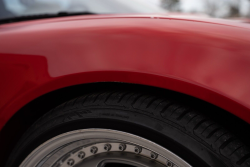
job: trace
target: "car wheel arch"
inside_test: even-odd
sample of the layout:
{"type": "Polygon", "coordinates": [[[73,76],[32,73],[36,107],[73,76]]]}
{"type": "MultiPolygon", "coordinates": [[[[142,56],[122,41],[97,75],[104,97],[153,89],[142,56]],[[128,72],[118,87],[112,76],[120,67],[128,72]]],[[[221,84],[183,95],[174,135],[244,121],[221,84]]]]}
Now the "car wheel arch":
{"type": "Polygon", "coordinates": [[[143,92],[148,92],[152,94],[157,94],[162,96],[166,93],[177,99],[183,99],[192,106],[199,107],[199,105],[203,106],[205,105],[207,109],[204,113],[205,114],[216,119],[221,120],[222,117],[227,118],[226,122],[221,122],[223,126],[230,126],[229,130],[234,127],[233,133],[238,133],[242,139],[248,141],[250,140],[250,136],[242,131],[241,132],[237,131],[239,128],[244,130],[246,132],[250,130],[250,125],[244,121],[228,112],[216,106],[204,101],[194,97],[173,91],[161,88],[151,86],[147,86],[139,84],[135,84],[118,82],[95,82],[97,83],[82,84],[71,86],[64,88],[59,89],[45,94],[39,97],[27,104],[18,111],[15,114],[7,123],[2,130],[0,134],[0,146],[9,152],[3,152],[1,156],[0,163],[4,164],[9,154],[17,142],[19,137],[37,120],[43,115],[50,110],[58,105],[63,103],[69,100],[90,92],[114,89],[115,90],[135,90],[143,92]],[[41,106],[39,110],[34,112],[34,107],[41,106]],[[234,122],[233,126],[227,123],[227,121],[229,122],[233,121],[234,122]],[[28,121],[27,117],[28,118],[32,118],[32,121],[28,121]],[[10,134],[11,131],[16,133],[10,134]],[[63,96],[65,94],[68,96],[63,96]],[[45,103],[48,105],[43,105],[45,103]]]}

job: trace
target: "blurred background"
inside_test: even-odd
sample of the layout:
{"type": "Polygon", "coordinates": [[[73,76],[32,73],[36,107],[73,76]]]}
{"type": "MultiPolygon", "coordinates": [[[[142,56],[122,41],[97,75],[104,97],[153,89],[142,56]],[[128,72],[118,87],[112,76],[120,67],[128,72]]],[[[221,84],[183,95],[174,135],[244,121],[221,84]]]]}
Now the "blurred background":
{"type": "Polygon", "coordinates": [[[212,17],[232,19],[250,19],[250,0],[0,0],[0,18],[4,18],[14,16],[30,15],[35,14],[55,13],[63,11],[72,12],[83,12],[87,11],[99,14],[126,13],[171,13],[178,14],[183,13],[187,15],[198,15],[208,17],[212,17]]]}
{"type": "Polygon", "coordinates": [[[246,17],[250,18],[250,0],[150,0],[153,1],[158,1],[159,4],[165,9],[172,12],[179,12],[195,14],[205,14],[212,17],[229,18],[233,18],[246,17]]]}

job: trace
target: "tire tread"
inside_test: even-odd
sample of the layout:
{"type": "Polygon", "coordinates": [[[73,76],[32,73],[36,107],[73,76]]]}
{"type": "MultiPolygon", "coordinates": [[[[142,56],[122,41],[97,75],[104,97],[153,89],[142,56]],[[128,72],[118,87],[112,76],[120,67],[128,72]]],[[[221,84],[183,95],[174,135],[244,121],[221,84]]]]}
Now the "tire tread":
{"type": "Polygon", "coordinates": [[[232,165],[236,167],[241,167],[250,166],[250,152],[248,148],[233,135],[214,121],[195,110],[178,102],[172,101],[168,99],[143,93],[138,93],[126,91],[107,91],[105,92],[91,93],[69,101],[58,106],[40,118],[24,136],[23,140],[32,134],[32,136],[37,135],[48,127],[74,120],[75,119],[79,119],[83,117],[83,112],[88,112],[88,110],[82,110],[83,107],[88,106],[98,106],[103,105],[115,107],[124,107],[155,115],[164,121],[171,121],[188,131],[191,135],[195,135],[197,137],[204,143],[218,154],[231,161],[232,165]],[[36,131],[37,127],[38,127],[43,127],[36,131]]]}

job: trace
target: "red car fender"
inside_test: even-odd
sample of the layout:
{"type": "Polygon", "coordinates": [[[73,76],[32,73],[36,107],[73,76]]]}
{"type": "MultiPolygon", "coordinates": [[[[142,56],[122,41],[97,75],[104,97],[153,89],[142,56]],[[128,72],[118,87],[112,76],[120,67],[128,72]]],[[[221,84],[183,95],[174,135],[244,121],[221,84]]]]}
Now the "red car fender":
{"type": "Polygon", "coordinates": [[[1,97],[0,104],[0,130],[9,119],[21,108],[28,103],[38,97],[51,91],[65,87],[86,83],[101,82],[120,82],[141,84],[164,88],[187,94],[209,102],[222,108],[250,123],[250,48],[250,29],[244,24],[223,21],[219,24],[218,21],[188,20],[168,17],[130,16],[105,16],[81,16],[58,19],[49,19],[2,25],[0,27],[0,75],[1,79],[0,86],[1,97]]]}

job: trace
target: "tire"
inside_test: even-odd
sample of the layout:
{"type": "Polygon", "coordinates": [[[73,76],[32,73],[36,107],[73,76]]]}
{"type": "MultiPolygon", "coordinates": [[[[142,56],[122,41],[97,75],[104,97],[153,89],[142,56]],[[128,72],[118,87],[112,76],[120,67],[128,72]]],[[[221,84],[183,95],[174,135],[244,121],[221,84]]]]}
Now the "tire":
{"type": "MultiPolygon", "coordinates": [[[[166,98],[148,94],[125,91],[108,91],[104,92],[92,93],[67,102],[57,107],[46,114],[41,118],[26,132],[13,152],[7,164],[8,167],[18,166],[26,161],[28,156],[35,156],[34,150],[38,150],[46,144],[45,142],[57,139],[58,135],[75,133],[84,130],[91,131],[91,129],[99,133],[101,130],[110,130],[115,133],[127,134],[149,141],[157,146],[167,149],[164,155],[167,151],[180,158],[180,162],[175,163],[186,163],[194,167],[250,167],[250,150],[239,139],[217,123],[206,116],[202,115],[202,111],[197,111],[181,102],[170,100],[166,98]]],[[[139,147],[144,148],[141,144],[139,147]]]]}

